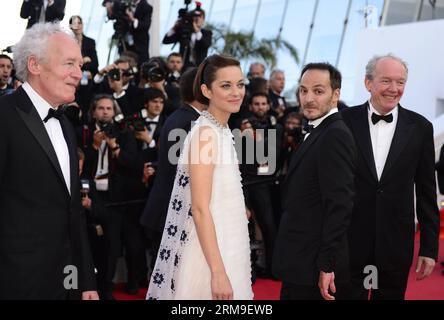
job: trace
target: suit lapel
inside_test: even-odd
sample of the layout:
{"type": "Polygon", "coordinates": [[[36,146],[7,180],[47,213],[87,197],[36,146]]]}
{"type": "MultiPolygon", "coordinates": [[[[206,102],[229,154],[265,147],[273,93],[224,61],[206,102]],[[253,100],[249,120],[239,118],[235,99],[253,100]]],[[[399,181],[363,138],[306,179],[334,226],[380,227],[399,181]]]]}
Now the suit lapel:
{"type": "Polygon", "coordinates": [[[63,133],[69,152],[70,174],[70,194],[73,195],[77,187],[75,182],[78,176],[79,169],[78,168],[79,163],[78,162],[77,152],[76,145],[76,139],[73,134],[73,130],[70,130],[70,125],[69,121],[65,115],[60,119],[60,122],[63,133]]]}
{"type": "Polygon", "coordinates": [[[64,186],[66,186],[65,180],[55,151],[49,137],[47,132],[39,115],[25,91],[20,87],[17,91],[17,108],[19,116],[23,119],[24,123],[36,139],[48,157],[54,169],[57,173],[59,177],[62,181],[64,186]]]}
{"type": "Polygon", "coordinates": [[[381,182],[387,175],[388,171],[392,168],[400,154],[407,144],[410,138],[414,131],[414,123],[409,119],[407,114],[403,108],[399,105],[398,119],[395,131],[387,158],[381,177],[381,182]]]}
{"type": "Polygon", "coordinates": [[[296,151],[293,156],[291,160],[287,176],[287,180],[290,175],[298,166],[304,155],[314,144],[326,127],[332,122],[336,120],[343,119],[339,113],[335,113],[327,118],[314,130],[310,134],[304,142],[300,146],[296,151]]]}
{"type": "Polygon", "coordinates": [[[360,108],[351,124],[355,133],[355,138],[357,146],[360,148],[364,159],[374,179],[378,181],[371,140],[369,124],[368,119],[368,110],[369,106],[368,103],[356,108],[360,108]]]}

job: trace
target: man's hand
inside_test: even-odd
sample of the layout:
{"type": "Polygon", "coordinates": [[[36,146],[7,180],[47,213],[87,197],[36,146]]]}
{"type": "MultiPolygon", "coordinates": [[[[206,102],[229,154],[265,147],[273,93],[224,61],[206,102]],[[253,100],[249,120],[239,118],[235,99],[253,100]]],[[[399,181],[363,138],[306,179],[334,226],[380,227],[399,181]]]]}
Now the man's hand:
{"type": "Polygon", "coordinates": [[[94,132],[93,139],[93,147],[96,151],[97,150],[99,149],[101,145],[103,140],[105,139],[105,136],[104,132],[98,129],[94,132]]]}
{"type": "Polygon", "coordinates": [[[135,21],[135,18],[133,12],[129,9],[126,10],[126,15],[129,21],[130,23],[131,21],[131,23],[135,21]]]}
{"type": "Polygon", "coordinates": [[[82,300],[99,300],[99,296],[97,292],[98,291],[84,291],[86,292],[82,292],[82,300]]]}
{"type": "Polygon", "coordinates": [[[88,56],[84,56],[83,59],[83,63],[85,64],[90,62],[93,60],[88,56]]]}
{"type": "Polygon", "coordinates": [[[144,166],[143,173],[142,182],[144,185],[148,185],[150,179],[155,173],[155,169],[152,167],[152,163],[145,163],[144,166]]]}
{"type": "Polygon", "coordinates": [[[416,265],[417,280],[422,280],[429,276],[433,271],[435,266],[435,260],[431,258],[422,256],[419,256],[418,258],[417,267],[416,265]]]}
{"type": "Polygon", "coordinates": [[[151,135],[149,133],[146,127],[145,126],[144,131],[134,131],[134,135],[136,139],[146,142],[148,144],[150,144],[153,139],[151,135]]]}
{"type": "Polygon", "coordinates": [[[85,197],[82,198],[82,204],[83,208],[88,209],[86,210],[90,210],[92,205],[92,201],[88,196],[86,193],[85,197]]]}
{"type": "Polygon", "coordinates": [[[336,293],[336,289],[335,284],[334,282],[335,278],[334,272],[330,273],[328,273],[321,271],[319,276],[319,280],[318,284],[322,297],[326,300],[335,300],[335,297],[329,294],[329,288],[332,293],[336,293]]]}

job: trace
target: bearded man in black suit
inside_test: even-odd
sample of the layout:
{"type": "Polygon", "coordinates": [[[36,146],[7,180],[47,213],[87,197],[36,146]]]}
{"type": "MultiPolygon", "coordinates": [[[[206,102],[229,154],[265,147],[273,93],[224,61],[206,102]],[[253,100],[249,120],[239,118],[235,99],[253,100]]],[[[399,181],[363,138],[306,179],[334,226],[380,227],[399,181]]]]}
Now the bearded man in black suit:
{"type": "Polygon", "coordinates": [[[283,281],[281,299],[286,300],[300,299],[305,300],[333,300],[337,283],[346,283],[349,279],[347,243],[346,232],[350,222],[353,206],[354,182],[354,174],[356,158],[356,147],[351,133],[345,124],[337,108],[340,95],[341,73],[328,63],[313,63],[304,67],[301,74],[299,96],[304,117],[309,120],[304,140],[292,157],[283,190],[283,213],[276,241],[273,260],[273,273],[283,281]]]}

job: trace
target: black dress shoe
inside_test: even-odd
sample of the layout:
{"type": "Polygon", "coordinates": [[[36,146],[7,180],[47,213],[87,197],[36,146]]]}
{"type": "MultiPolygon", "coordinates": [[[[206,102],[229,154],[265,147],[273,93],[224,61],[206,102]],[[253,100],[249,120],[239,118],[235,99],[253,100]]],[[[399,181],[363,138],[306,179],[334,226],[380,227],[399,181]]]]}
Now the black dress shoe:
{"type": "Polygon", "coordinates": [[[139,286],[135,284],[127,284],[125,287],[125,292],[130,295],[137,295],[138,293],[139,286]]]}
{"type": "Polygon", "coordinates": [[[99,299],[102,300],[109,300],[107,301],[115,300],[114,296],[113,296],[112,292],[106,291],[104,292],[99,292],[99,299]]]}

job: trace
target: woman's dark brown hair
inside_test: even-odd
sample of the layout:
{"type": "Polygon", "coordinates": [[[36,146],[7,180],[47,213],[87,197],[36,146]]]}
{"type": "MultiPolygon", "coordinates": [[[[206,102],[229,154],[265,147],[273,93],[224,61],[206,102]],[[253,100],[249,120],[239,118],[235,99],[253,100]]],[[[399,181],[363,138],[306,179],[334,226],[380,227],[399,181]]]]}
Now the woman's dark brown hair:
{"type": "Polygon", "coordinates": [[[236,66],[240,68],[240,62],[232,57],[225,55],[220,55],[216,54],[208,57],[201,63],[198,69],[196,77],[194,83],[194,92],[195,100],[203,104],[208,105],[210,101],[203,94],[201,89],[201,85],[204,84],[210,89],[212,84],[216,78],[216,72],[220,69],[231,66],[236,66]]]}

